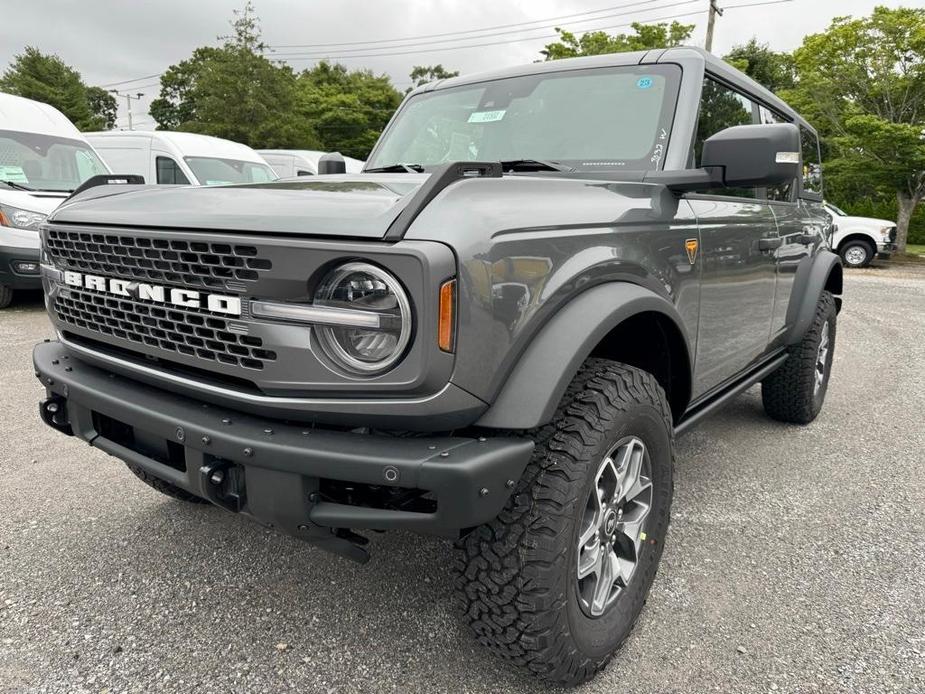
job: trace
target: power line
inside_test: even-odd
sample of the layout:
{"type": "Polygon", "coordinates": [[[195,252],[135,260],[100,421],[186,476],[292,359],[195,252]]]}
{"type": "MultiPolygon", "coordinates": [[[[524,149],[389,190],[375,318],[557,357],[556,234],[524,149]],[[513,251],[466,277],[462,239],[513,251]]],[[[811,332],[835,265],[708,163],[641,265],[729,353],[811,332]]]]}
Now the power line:
{"type": "MultiPolygon", "coordinates": [[[[363,48],[353,48],[337,49],[339,53],[348,54],[366,51],[389,50],[470,40],[478,40],[498,36],[552,28],[556,28],[558,24],[554,23],[524,29],[510,30],[484,34],[479,36],[457,38],[453,39],[441,39],[433,41],[418,41],[408,44],[392,46],[382,46],[363,48]]],[[[582,20],[579,22],[597,21],[635,14],[642,12],[664,10],[691,4],[700,0],[682,0],[682,1],[643,10],[635,10],[627,12],[620,12],[582,20]]],[[[275,57],[280,58],[323,54],[324,51],[312,50],[300,52],[286,52],[274,54],[275,57]]],[[[587,29],[591,31],[596,29],[587,29]]]]}
{"type": "Polygon", "coordinates": [[[754,2],[746,4],[734,5],[728,5],[723,8],[725,10],[759,6],[766,5],[772,5],[779,4],[787,2],[793,2],[793,0],[768,0],[761,2],[754,2]]]}
{"type": "MultiPolygon", "coordinates": [[[[455,36],[460,34],[479,33],[496,29],[502,29],[525,26],[531,24],[568,19],[641,5],[651,4],[660,0],[641,0],[643,1],[628,4],[614,6],[572,14],[527,21],[466,30],[425,35],[409,36],[398,38],[363,41],[343,42],[312,44],[285,44],[269,45],[268,48],[275,48],[330,47],[364,45],[405,41],[416,41],[422,39],[455,36]]],[[[482,38],[480,37],[468,37],[472,38],[482,38]]],[[[372,47],[367,50],[374,50],[372,47]]],[[[385,46],[381,48],[389,48],[385,46]]]]}
{"type": "Polygon", "coordinates": [[[158,78],[165,73],[159,73],[122,81],[105,84],[97,85],[103,87],[113,87],[126,84],[133,82],[150,79],[158,78]]]}
{"type": "MultiPolygon", "coordinates": [[[[336,60],[356,58],[384,57],[425,53],[437,53],[446,51],[500,45],[519,42],[552,38],[557,38],[559,34],[548,34],[546,35],[522,38],[512,38],[508,40],[458,46],[451,46],[428,49],[397,52],[376,53],[357,55],[319,55],[311,57],[299,57],[285,58],[288,62],[307,60],[336,60]]],[[[649,23],[706,13],[708,10],[699,10],[667,16],[648,19],[641,23],[649,23]]],[[[636,22],[594,28],[593,31],[602,31],[628,27],[636,22]]]]}

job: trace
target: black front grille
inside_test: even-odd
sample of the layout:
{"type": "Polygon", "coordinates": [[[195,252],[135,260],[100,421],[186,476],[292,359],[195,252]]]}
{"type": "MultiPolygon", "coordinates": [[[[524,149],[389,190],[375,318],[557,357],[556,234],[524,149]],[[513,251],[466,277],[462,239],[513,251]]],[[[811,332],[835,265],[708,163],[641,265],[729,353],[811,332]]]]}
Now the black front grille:
{"type": "Polygon", "coordinates": [[[74,288],[62,289],[55,299],[54,309],[57,316],[64,323],[86,330],[210,361],[257,370],[264,369],[265,363],[277,360],[276,352],[264,348],[261,338],[234,332],[229,328],[229,321],[200,312],[168,308],[123,298],[113,298],[74,288]]]}
{"type": "Polygon", "coordinates": [[[892,226],[891,228],[890,226],[889,237],[889,241],[890,243],[894,243],[896,242],[897,232],[897,228],[896,226],[892,226]]]}
{"type": "Polygon", "coordinates": [[[227,243],[210,243],[206,242],[49,229],[45,241],[45,250],[58,268],[143,281],[147,279],[162,283],[224,289],[228,281],[252,282],[258,280],[261,273],[272,269],[271,260],[259,257],[256,246],[227,243]]]}

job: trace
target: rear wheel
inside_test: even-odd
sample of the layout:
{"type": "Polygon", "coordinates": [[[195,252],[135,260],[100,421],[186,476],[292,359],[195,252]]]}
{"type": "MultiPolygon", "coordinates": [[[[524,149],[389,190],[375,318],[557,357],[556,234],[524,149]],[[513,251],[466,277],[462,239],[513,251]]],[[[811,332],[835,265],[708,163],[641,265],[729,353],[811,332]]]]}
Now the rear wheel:
{"type": "Polygon", "coordinates": [[[860,239],[848,241],[841,247],[839,253],[845,265],[855,268],[865,267],[869,265],[875,254],[875,247],[869,242],[860,239]]]}
{"type": "Polygon", "coordinates": [[[4,285],[0,285],[0,309],[7,308],[11,304],[13,296],[13,290],[9,287],[4,285]]]}
{"type": "Polygon", "coordinates": [[[189,492],[166,481],[149,474],[144,469],[126,462],[127,467],[141,480],[146,484],[165,495],[175,499],[192,503],[203,504],[210,502],[189,492]]]}
{"type": "Polygon", "coordinates": [[[833,358],[836,333],[836,305],[833,295],[827,291],[823,291],[818,303],[812,324],[801,342],[789,348],[789,356],[785,363],[762,382],[762,401],[767,414],[777,420],[791,423],[806,424],[814,420],[821,410],[827,390],[833,358]]]}
{"type": "Polygon", "coordinates": [[[636,368],[596,358],[586,362],[566,394],[551,425],[536,434],[537,450],[507,505],[497,519],[474,530],[459,543],[456,584],[466,621],[483,645],[524,670],[556,684],[574,685],[590,679],[607,664],[630,632],[643,607],[661,557],[673,491],[673,433],[671,416],[664,392],[651,375],[636,368]]]}

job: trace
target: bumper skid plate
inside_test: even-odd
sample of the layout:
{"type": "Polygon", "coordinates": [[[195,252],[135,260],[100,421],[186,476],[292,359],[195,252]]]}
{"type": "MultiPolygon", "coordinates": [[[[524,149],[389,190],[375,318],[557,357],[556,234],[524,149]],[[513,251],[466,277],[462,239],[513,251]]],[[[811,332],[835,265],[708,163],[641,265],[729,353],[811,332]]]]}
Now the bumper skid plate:
{"type": "Polygon", "coordinates": [[[48,394],[40,409],[45,423],[64,433],[71,433],[105,452],[230,511],[240,513],[335,552],[360,561],[367,559],[366,540],[350,529],[403,529],[448,536],[491,520],[500,512],[533,453],[533,442],[511,437],[479,438],[453,436],[401,437],[319,429],[303,424],[258,417],[158,389],[81,362],[57,341],[36,345],[33,356],[36,373],[48,394]],[[436,498],[432,513],[334,502],[319,492],[323,481],[417,490],[436,498]]]}

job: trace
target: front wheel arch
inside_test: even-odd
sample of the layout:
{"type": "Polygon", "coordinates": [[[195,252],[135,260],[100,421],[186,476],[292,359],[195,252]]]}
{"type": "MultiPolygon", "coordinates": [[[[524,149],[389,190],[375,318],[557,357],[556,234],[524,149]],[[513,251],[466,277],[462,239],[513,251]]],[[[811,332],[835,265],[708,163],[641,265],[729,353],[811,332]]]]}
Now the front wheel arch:
{"type": "Polygon", "coordinates": [[[476,422],[476,426],[500,429],[532,429],[550,421],[566,389],[585,361],[591,356],[619,361],[652,373],[668,395],[673,416],[677,422],[690,401],[692,379],[689,341],[678,313],[673,304],[649,289],[627,282],[613,282],[592,287],[573,299],[548,320],[515,365],[487,412],[476,422]],[[619,348],[626,342],[615,338],[629,326],[643,332],[633,333],[642,342],[658,341],[652,350],[643,350],[636,357],[619,348]],[[655,357],[670,356],[668,369],[655,357]]]}

